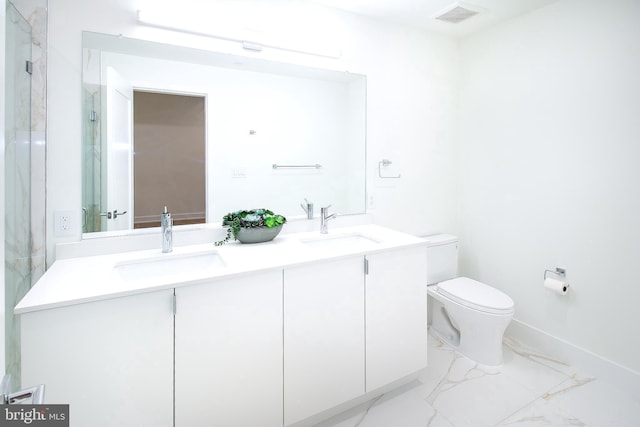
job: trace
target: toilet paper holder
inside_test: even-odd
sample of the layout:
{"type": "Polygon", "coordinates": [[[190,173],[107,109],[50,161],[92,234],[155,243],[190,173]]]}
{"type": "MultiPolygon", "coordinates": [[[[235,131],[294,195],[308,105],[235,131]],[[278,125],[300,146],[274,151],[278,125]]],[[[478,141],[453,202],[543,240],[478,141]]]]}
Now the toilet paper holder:
{"type": "Polygon", "coordinates": [[[552,270],[546,269],[544,273],[544,278],[542,279],[546,280],[547,278],[547,274],[549,273],[554,274],[560,276],[564,278],[566,275],[566,271],[564,268],[560,268],[556,267],[554,272],[554,270],[552,270]]]}

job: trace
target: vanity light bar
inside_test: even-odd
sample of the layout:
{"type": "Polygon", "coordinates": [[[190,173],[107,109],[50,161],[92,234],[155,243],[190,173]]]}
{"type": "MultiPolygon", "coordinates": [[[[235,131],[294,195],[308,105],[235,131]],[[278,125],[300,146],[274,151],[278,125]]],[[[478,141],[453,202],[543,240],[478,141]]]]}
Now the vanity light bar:
{"type": "Polygon", "coordinates": [[[200,36],[204,36],[226,41],[240,43],[244,49],[256,52],[260,52],[265,48],[270,48],[290,52],[336,59],[341,57],[341,49],[335,46],[331,46],[325,41],[318,43],[313,43],[309,41],[298,41],[287,38],[264,34],[260,36],[266,39],[261,42],[252,42],[245,39],[242,34],[238,34],[237,30],[231,29],[223,30],[222,34],[218,33],[214,33],[209,30],[210,25],[204,26],[188,19],[177,20],[175,16],[167,16],[160,12],[144,10],[137,10],[137,21],[143,25],[200,36]]]}

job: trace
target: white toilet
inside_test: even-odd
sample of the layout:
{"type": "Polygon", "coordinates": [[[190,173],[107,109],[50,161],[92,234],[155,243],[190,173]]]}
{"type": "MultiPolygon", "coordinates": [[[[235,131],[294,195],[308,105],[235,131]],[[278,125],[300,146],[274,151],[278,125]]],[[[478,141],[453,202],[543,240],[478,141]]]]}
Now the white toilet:
{"type": "Polygon", "coordinates": [[[427,254],[427,291],[429,298],[430,329],[438,337],[464,355],[480,364],[493,366],[502,365],[502,343],[503,335],[514,314],[514,302],[508,295],[488,285],[465,277],[457,277],[458,251],[458,238],[452,235],[441,234],[424,237],[429,243],[427,254]]]}

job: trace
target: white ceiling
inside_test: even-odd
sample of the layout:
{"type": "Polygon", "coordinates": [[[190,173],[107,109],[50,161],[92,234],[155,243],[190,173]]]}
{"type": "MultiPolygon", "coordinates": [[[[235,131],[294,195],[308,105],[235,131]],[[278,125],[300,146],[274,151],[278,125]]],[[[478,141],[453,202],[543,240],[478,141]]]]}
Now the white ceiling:
{"type": "Polygon", "coordinates": [[[370,17],[413,27],[459,37],[465,36],[473,32],[547,5],[559,0],[470,0],[466,1],[446,0],[311,0],[317,3],[370,17]],[[480,9],[481,13],[457,24],[453,24],[439,21],[434,18],[456,4],[476,10],[480,9]]]}

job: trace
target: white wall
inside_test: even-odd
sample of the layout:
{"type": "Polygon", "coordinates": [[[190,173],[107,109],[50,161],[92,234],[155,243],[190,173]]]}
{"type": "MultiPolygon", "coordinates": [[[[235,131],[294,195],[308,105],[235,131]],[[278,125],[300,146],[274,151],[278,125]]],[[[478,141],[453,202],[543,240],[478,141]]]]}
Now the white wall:
{"type": "Polygon", "coordinates": [[[640,368],[640,324],[637,307],[640,300],[640,93],[640,3],[636,0],[564,0],[465,39],[461,43],[459,116],[456,124],[459,178],[458,232],[461,239],[463,273],[501,288],[515,299],[517,320],[639,372],[640,368]],[[542,288],[543,271],[557,267],[566,268],[571,290],[567,297],[559,297],[542,288]]]}
{"type": "MultiPolygon", "coordinates": [[[[210,17],[242,25],[242,21],[265,22],[285,17],[300,37],[319,35],[334,36],[344,52],[338,60],[264,50],[260,56],[271,59],[368,75],[367,157],[368,190],[373,196],[370,207],[379,223],[418,234],[447,231],[459,233],[462,243],[462,272],[506,291],[516,300],[516,319],[637,371],[640,369],[639,323],[635,307],[640,295],[639,277],[640,229],[638,224],[640,168],[636,167],[640,152],[638,121],[640,108],[638,1],[563,0],[463,40],[458,52],[456,41],[325,9],[282,0],[263,5],[245,0],[228,3],[210,17]],[[573,290],[562,299],[541,288],[544,268],[565,267],[573,290]],[[377,177],[377,162],[383,158],[391,159],[402,180],[382,180],[377,177]],[[455,125],[454,114],[456,92],[460,93],[455,125]],[[453,153],[452,133],[456,132],[456,149],[453,153]]],[[[135,11],[143,1],[57,0],[50,5],[50,48],[47,183],[49,224],[55,210],[80,208],[80,108],[81,30],[88,30],[165,41],[167,33],[135,25],[135,11]]],[[[171,41],[242,55],[249,54],[228,43],[172,34],[171,41]]],[[[51,263],[54,244],[65,240],[54,236],[50,225],[46,236],[51,263]]],[[[71,240],[80,240],[80,228],[71,240]]]]}
{"type": "MultiPolygon", "coordinates": [[[[299,1],[281,0],[262,2],[244,0],[235,2],[214,1],[204,2],[214,9],[206,16],[227,27],[269,24],[265,31],[277,28],[296,40],[324,40],[332,37],[343,50],[339,60],[265,49],[259,56],[267,59],[367,75],[367,188],[370,194],[370,209],[380,223],[420,234],[450,229],[454,222],[452,129],[455,73],[457,56],[456,42],[451,38],[414,31],[299,1]],[[380,180],[377,176],[377,161],[389,157],[403,177],[399,180],[380,180]]],[[[52,218],[55,210],[79,210],[81,203],[81,121],[81,32],[85,30],[190,45],[222,52],[251,56],[237,44],[168,32],[135,24],[136,10],[144,7],[144,1],[58,0],[49,7],[49,96],[47,180],[47,217],[52,218]]],[[[53,262],[54,245],[59,242],[80,240],[80,224],[74,237],[68,238],[55,237],[51,223],[47,231],[48,262],[53,262]]],[[[175,13],[190,10],[185,1],[175,13]]],[[[204,15],[195,8],[194,14],[204,15]]]]}

